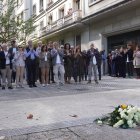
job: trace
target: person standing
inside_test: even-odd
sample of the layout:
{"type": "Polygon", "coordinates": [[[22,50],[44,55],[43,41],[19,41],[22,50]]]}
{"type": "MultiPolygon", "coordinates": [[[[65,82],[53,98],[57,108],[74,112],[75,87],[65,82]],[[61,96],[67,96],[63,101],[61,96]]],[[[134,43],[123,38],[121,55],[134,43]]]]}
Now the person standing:
{"type": "MultiPolygon", "coordinates": [[[[98,51],[98,49],[96,49],[96,61],[97,61],[98,76],[99,76],[99,80],[101,80],[101,65],[102,65],[102,61],[105,61],[102,58],[101,52],[98,51]]],[[[104,62],[103,62],[104,63],[104,62]]],[[[104,64],[103,64],[104,65],[104,64]]]]}
{"type": "Polygon", "coordinates": [[[137,77],[137,79],[140,79],[140,45],[138,45],[137,44],[136,49],[133,56],[134,56],[134,67],[136,71],[137,77]]]}
{"type": "Polygon", "coordinates": [[[71,44],[67,43],[64,45],[64,61],[65,75],[65,83],[66,83],[70,84],[70,82],[72,74],[72,55],[70,45],[71,44]]]}
{"type": "Polygon", "coordinates": [[[26,60],[27,74],[27,78],[30,89],[32,87],[37,87],[35,83],[36,79],[36,71],[37,65],[36,61],[38,57],[38,54],[35,50],[35,48],[33,48],[32,40],[29,40],[28,42],[28,46],[25,51],[26,60]]]}
{"type": "MultiPolygon", "coordinates": [[[[55,83],[54,79],[53,66],[52,58],[51,56],[50,62],[49,75],[49,84],[50,82],[55,83]]],[[[48,50],[50,53],[51,55],[51,51],[53,48],[53,42],[51,41],[49,41],[48,46],[48,50]]]]}
{"type": "Polygon", "coordinates": [[[103,71],[103,75],[105,75],[106,71],[106,61],[107,57],[105,53],[105,50],[104,50],[102,51],[101,52],[102,61],[103,71]]]}
{"type": "MultiPolygon", "coordinates": [[[[9,52],[11,56],[12,61],[13,60],[15,55],[18,50],[15,39],[14,38],[11,42],[11,47],[9,48],[9,52]]],[[[15,82],[16,76],[16,70],[14,69],[16,69],[14,65],[15,64],[13,64],[12,69],[12,82],[15,82]]],[[[13,63],[14,63],[15,62],[11,62],[13,63]]]]}
{"type": "MultiPolygon", "coordinates": [[[[41,69],[39,64],[40,62],[39,63],[39,58],[37,58],[37,65],[36,69],[37,67],[36,72],[36,81],[38,78],[41,84],[42,84],[41,78],[42,80],[41,75],[41,69]]],[[[39,41],[38,44],[38,48],[37,46],[36,51],[38,54],[38,56],[41,52],[42,45],[42,41],[39,41]]]]}
{"type": "Polygon", "coordinates": [[[111,76],[111,67],[112,63],[111,65],[112,58],[110,50],[107,57],[108,72],[109,76],[111,76]]]}
{"type": "Polygon", "coordinates": [[[63,52],[59,47],[57,42],[54,42],[53,45],[53,49],[51,51],[51,55],[52,59],[53,69],[55,81],[57,84],[58,85],[63,85],[64,83],[64,75],[65,71],[64,68],[64,64],[63,60],[64,54],[63,52]],[[58,75],[59,73],[59,77],[58,75]]]}
{"type": "Polygon", "coordinates": [[[84,60],[81,50],[80,46],[77,46],[75,51],[74,58],[74,79],[76,83],[79,82],[80,83],[84,74],[84,60]],[[78,77],[79,79],[80,80],[77,79],[78,77]]]}
{"type": "Polygon", "coordinates": [[[119,77],[121,77],[125,78],[126,76],[126,65],[125,58],[124,49],[122,48],[120,48],[119,55],[120,60],[119,69],[119,77]]]}
{"type": "Polygon", "coordinates": [[[16,68],[16,87],[23,87],[23,80],[24,76],[25,62],[25,55],[23,47],[20,45],[18,46],[18,50],[14,57],[16,68]]]}
{"type": "Polygon", "coordinates": [[[91,82],[92,73],[92,69],[93,69],[94,75],[94,79],[96,84],[98,84],[97,75],[97,51],[94,47],[94,44],[92,44],[91,43],[90,48],[87,53],[89,58],[88,73],[88,84],[92,83],[91,82]]]}
{"type": "Polygon", "coordinates": [[[130,77],[130,79],[133,75],[133,53],[132,44],[128,43],[127,45],[127,49],[125,53],[126,57],[126,63],[127,67],[128,77],[130,77]]]}
{"type": "Polygon", "coordinates": [[[49,84],[49,73],[50,63],[51,55],[49,51],[47,50],[47,46],[43,45],[41,49],[41,51],[39,55],[39,66],[41,69],[41,76],[42,86],[44,87],[49,84]]]}
{"type": "Polygon", "coordinates": [[[6,80],[7,78],[8,86],[7,84],[8,88],[9,89],[13,89],[11,80],[12,68],[12,58],[13,58],[7,49],[7,44],[3,44],[2,47],[2,51],[0,53],[0,57],[1,67],[2,81],[2,89],[4,90],[6,86],[6,80]]]}

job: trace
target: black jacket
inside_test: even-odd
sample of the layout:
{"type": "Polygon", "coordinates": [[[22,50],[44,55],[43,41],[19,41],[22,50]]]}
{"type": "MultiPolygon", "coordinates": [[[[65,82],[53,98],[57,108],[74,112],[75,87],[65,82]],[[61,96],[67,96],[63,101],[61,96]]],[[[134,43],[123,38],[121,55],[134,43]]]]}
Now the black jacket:
{"type": "Polygon", "coordinates": [[[129,49],[126,54],[126,59],[127,61],[127,56],[129,61],[133,61],[133,50],[131,49],[129,49]]]}
{"type": "MultiPolygon", "coordinates": [[[[0,69],[5,69],[6,67],[6,59],[4,51],[0,51],[0,69]]],[[[11,55],[9,56],[10,62],[10,67],[12,70],[12,59],[11,55]]]]}

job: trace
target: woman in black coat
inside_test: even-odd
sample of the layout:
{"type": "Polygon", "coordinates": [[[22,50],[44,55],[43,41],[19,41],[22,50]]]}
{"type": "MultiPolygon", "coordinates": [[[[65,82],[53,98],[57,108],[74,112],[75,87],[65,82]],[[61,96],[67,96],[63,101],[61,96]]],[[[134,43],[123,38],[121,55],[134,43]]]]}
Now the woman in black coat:
{"type": "Polygon", "coordinates": [[[84,74],[84,63],[83,62],[84,60],[80,47],[77,47],[74,54],[74,79],[77,84],[77,77],[79,77],[79,81],[78,79],[79,83],[80,83],[84,74]]]}
{"type": "Polygon", "coordinates": [[[70,83],[70,82],[72,75],[73,72],[71,71],[73,71],[72,66],[72,58],[73,60],[72,56],[73,58],[72,53],[70,46],[69,42],[68,44],[67,42],[64,47],[64,61],[65,75],[65,83],[71,84],[70,83]]]}

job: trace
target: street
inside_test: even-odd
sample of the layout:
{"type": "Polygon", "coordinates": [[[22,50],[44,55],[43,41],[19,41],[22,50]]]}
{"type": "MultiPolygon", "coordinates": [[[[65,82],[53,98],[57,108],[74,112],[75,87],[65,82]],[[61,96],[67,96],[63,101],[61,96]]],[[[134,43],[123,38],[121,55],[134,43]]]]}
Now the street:
{"type": "MultiPolygon", "coordinates": [[[[69,138],[64,138],[65,134],[61,139],[60,135],[60,140],[66,139],[70,139],[75,140],[80,139],[80,137],[75,137],[74,133],[81,137],[81,139],[89,139],[94,140],[95,132],[90,131],[89,138],[81,133],[79,135],[77,128],[80,125],[93,128],[91,130],[101,127],[93,123],[96,118],[101,117],[106,114],[111,112],[114,108],[120,104],[130,104],[140,106],[140,81],[136,79],[130,79],[114,78],[105,76],[103,79],[97,86],[94,82],[91,84],[87,85],[86,82],[79,84],[64,85],[58,89],[55,85],[50,85],[44,88],[39,85],[37,88],[30,89],[26,85],[24,89],[16,89],[10,90],[0,91],[0,127],[0,136],[7,136],[24,135],[24,137],[19,140],[25,139],[28,134],[32,135],[28,140],[35,140],[37,139],[33,136],[35,132],[44,132],[56,130],[59,131],[60,127],[65,132],[69,134],[69,130],[64,128],[68,128],[74,131],[69,138]],[[29,114],[33,114],[33,119],[26,119],[29,114]]],[[[111,131],[117,131],[113,128],[106,126],[99,129],[104,129],[107,127],[108,131],[108,137],[111,131]]],[[[126,130],[121,131],[127,134],[127,131],[133,132],[137,133],[137,130],[126,130]]],[[[15,137],[10,139],[14,140],[18,138],[15,137]]],[[[99,133],[99,140],[100,140],[101,136],[99,133]]],[[[98,140],[98,133],[96,139],[98,140]]],[[[140,134],[138,134],[139,139],[140,138],[140,134]]],[[[132,140],[137,140],[136,138],[132,140]]],[[[115,137],[117,140],[118,137],[115,137]]],[[[58,138],[55,139],[58,140],[58,138]]]]}

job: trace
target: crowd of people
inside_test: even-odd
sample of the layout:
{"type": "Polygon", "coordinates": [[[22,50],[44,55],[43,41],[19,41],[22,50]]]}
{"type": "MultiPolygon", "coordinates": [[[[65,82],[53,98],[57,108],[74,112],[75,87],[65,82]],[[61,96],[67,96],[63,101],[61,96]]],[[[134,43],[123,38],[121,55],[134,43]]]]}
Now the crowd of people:
{"type": "MultiPolygon", "coordinates": [[[[9,48],[6,43],[2,44],[0,47],[0,84],[3,90],[7,87],[9,88],[7,89],[13,89],[12,83],[16,81],[16,86],[17,88],[21,87],[22,88],[24,86],[23,81],[26,80],[30,88],[35,87],[37,87],[36,82],[38,79],[40,83],[43,87],[44,87],[52,83],[55,83],[60,86],[60,85],[69,84],[72,82],[72,78],[74,79],[75,83],[79,83],[83,80],[87,81],[87,83],[91,83],[92,78],[92,71],[94,75],[94,80],[96,84],[98,84],[98,80],[101,80],[101,69],[102,57],[104,60],[105,56],[104,57],[105,53],[104,51],[100,52],[98,50],[93,44],[90,45],[90,49],[87,51],[83,50],[82,52],[80,46],[75,46],[77,47],[71,46],[68,42],[64,45],[59,45],[59,43],[50,41],[47,45],[42,44],[41,40],[38,42],[38,46],[34,48],[32,40],[29,40],[28,43],[27,47],[20,45],[17,46],[15,40],[11,40],[11,47],[9,48]],[[98,70],[98,75],[97,72],[97,68],[98,70]]],[[[105,75],[105,70],[104,73],[105,75]]]]}
{"type": "Polygon", "coordinates": [[[120,49],[117,49],[113,51],[109,52],[108,57],[107,55],[108,71],[109,75],[115,77],[121,77],[125,78],[127,73],[128,75],[128,77],[131,78],[134,76],[134,72],[136,72],[137,78],[138,79],[140,79],[140,45],[136,44],[134,48],[134,45],[132,43],[128,43],[126,48],[125,49],[121,47],[120,49]]]}
{"type": "Polygon", "coordinates": [[[126,49],[121,48],[120,50],[116,50],[111,52],[106,56],[105,50],[99,52],[92,42],[90,45],[90,49],[86,51],[85,49],[81,51],[81,47],[79,45],[74,47],[67,43],[65,45],[61,45],[57,42],[50,41],[47,45],[42,43],[41,41],[38,42],[38,46],[34,48],[32,40],[28,40],[28,45],[25,47],[21,45],[17,45],[15,40],[11,40],[11,47],[8,47],[6,43],[2,44],[0,47],[0,85],[4,91],[7,86],[9,89],[13,89],[12,83],[16,81],[16,88],[23,88],[24,86],[23,82],[27,80],[27,83],[30,88],[37,87],[36,83],[39,79],[40,84],[44,87],[52,83],[54,83],[59,86],[66,84],[71,84],[74,79],[74,83],[79,83],[84,80],[87,81],[87,84],[90,84],[92,80],[92,75],[94,75],[94,80],[97,85],[98,81],[102,79],[101,78],[102,72],[104,76],[106,72],[106,61],[108,65],[108,72],[110,76],[122,77],[125,78],[126,76],[126,71],[128,74],[128,76],[133,76],[133,68],[136,68],[137,78],[140,78],[140,46],[137,45],[136,49],[134,52],[130,44],[128,44],[126,49]]]}

